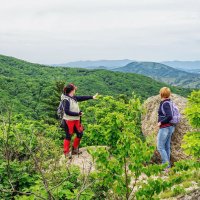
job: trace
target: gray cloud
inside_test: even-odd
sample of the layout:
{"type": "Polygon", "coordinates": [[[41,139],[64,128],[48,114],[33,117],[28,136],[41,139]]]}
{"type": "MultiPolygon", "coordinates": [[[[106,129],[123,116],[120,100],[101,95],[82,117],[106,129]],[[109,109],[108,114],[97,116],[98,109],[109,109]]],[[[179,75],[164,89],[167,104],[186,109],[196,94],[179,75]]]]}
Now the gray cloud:
{"type": "Polygon", "coordinates": [[[119,59],[126,58],[142,60],[170,60],[174,59],[191,60],[195,60],[200,59],[200,49],[198,41],[200,40],[200,1],[194,0],[122,0],[50,0],[42,0],[38,1],[24,0],[10,0],[1,2],[0,13],[0,53],[25,59],[33,62],[46,63],[60,63],[72,60],[87,59],[119,59]]]}

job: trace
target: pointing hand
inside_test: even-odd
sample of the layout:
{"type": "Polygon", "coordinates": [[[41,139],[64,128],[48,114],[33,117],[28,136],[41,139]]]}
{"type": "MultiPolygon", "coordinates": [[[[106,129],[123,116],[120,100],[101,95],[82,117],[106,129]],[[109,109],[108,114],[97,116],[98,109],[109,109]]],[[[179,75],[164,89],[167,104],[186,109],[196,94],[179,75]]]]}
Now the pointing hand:
{"type": "Polygon", "coordinates": [[[93,97],[93,99],[97,99],[98,95],[98,93],[96,93],[93,97]]]}

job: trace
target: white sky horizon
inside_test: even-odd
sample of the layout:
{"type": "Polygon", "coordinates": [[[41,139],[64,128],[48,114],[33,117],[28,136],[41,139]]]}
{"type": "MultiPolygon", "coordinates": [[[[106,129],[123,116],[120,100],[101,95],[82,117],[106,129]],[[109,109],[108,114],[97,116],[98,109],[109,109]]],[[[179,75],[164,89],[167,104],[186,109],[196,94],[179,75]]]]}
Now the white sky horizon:
{"type": "Polygon", "coordinates": [[[195,61],[200,60],[200,0],[99,0],[42,0],[38,1],[24,0],[10,0],[6,1],[0,0],[1,5],[0,10],[0,54],[14,57],[31,62],[45,64],[58,64],[82,60],[116,60],[127,59],[139,61],[153,61],[158,62],[179,60],[182,61],[195,61]]]}
{"type": "Polygon", "coordinates": [[[49,63],[35,62],[32,60],[25,59],[11,55],[0,54],[1,55],[11,57],[22,60],[32,63],[38,64],[51,65],[56,65],[69,63],[78,62],[87,62],[104,61],[117,61],[128,60],[138,62],[158,62],[156,63],[172,62],[200,62],[200,58],[199,60],[141,60],[128,58],[116,59],[118,58],[114,59],[103,59],[105,58],[99,59],[95,59],[87,60],[89,59],[77,60],[68,60],[64,62],[56,63],[49,63]]]}

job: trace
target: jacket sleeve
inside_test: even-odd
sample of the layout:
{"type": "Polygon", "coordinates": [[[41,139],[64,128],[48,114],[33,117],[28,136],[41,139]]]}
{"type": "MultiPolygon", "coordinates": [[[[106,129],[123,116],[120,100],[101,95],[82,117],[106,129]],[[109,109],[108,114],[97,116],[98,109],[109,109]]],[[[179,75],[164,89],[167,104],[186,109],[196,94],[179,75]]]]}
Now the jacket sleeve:
{"type": "Polygon", "coordinates": [[[165,124],[169,123],[172,118],[172,113],[170,103],[167,102],[163,104],[163,109],[165,112],[165,117],[160,121],[162,125],[165,124]]]}
{"type": "Polygon", "coordinates": [[[88,99],[93,99],[93,96],[75,96],[75,98],[78,102],[83,101],[90,100],[88,99]]]}
{"type": "Polygon", "coordinates": [[[68,100],[65,99],[64,102],[64,109],[66,114],[70,116],[79,116],[79,113],[76,112],[72,112],[68,109],[70,108],[70,104],[68,100]]]}

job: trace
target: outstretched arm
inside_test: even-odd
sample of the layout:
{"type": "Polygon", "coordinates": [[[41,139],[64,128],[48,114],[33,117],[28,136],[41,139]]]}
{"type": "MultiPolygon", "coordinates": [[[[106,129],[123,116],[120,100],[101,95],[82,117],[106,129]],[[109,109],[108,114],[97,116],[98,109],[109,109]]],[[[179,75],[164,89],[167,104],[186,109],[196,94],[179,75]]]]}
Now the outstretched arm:
{"type": "Polygon", "coordinates": [[[75,96],[75,99],[78,101],[83,101],[91,99],[96,99],[98,95],[98,93],[97,93],[93,96],[75,96]]]}

